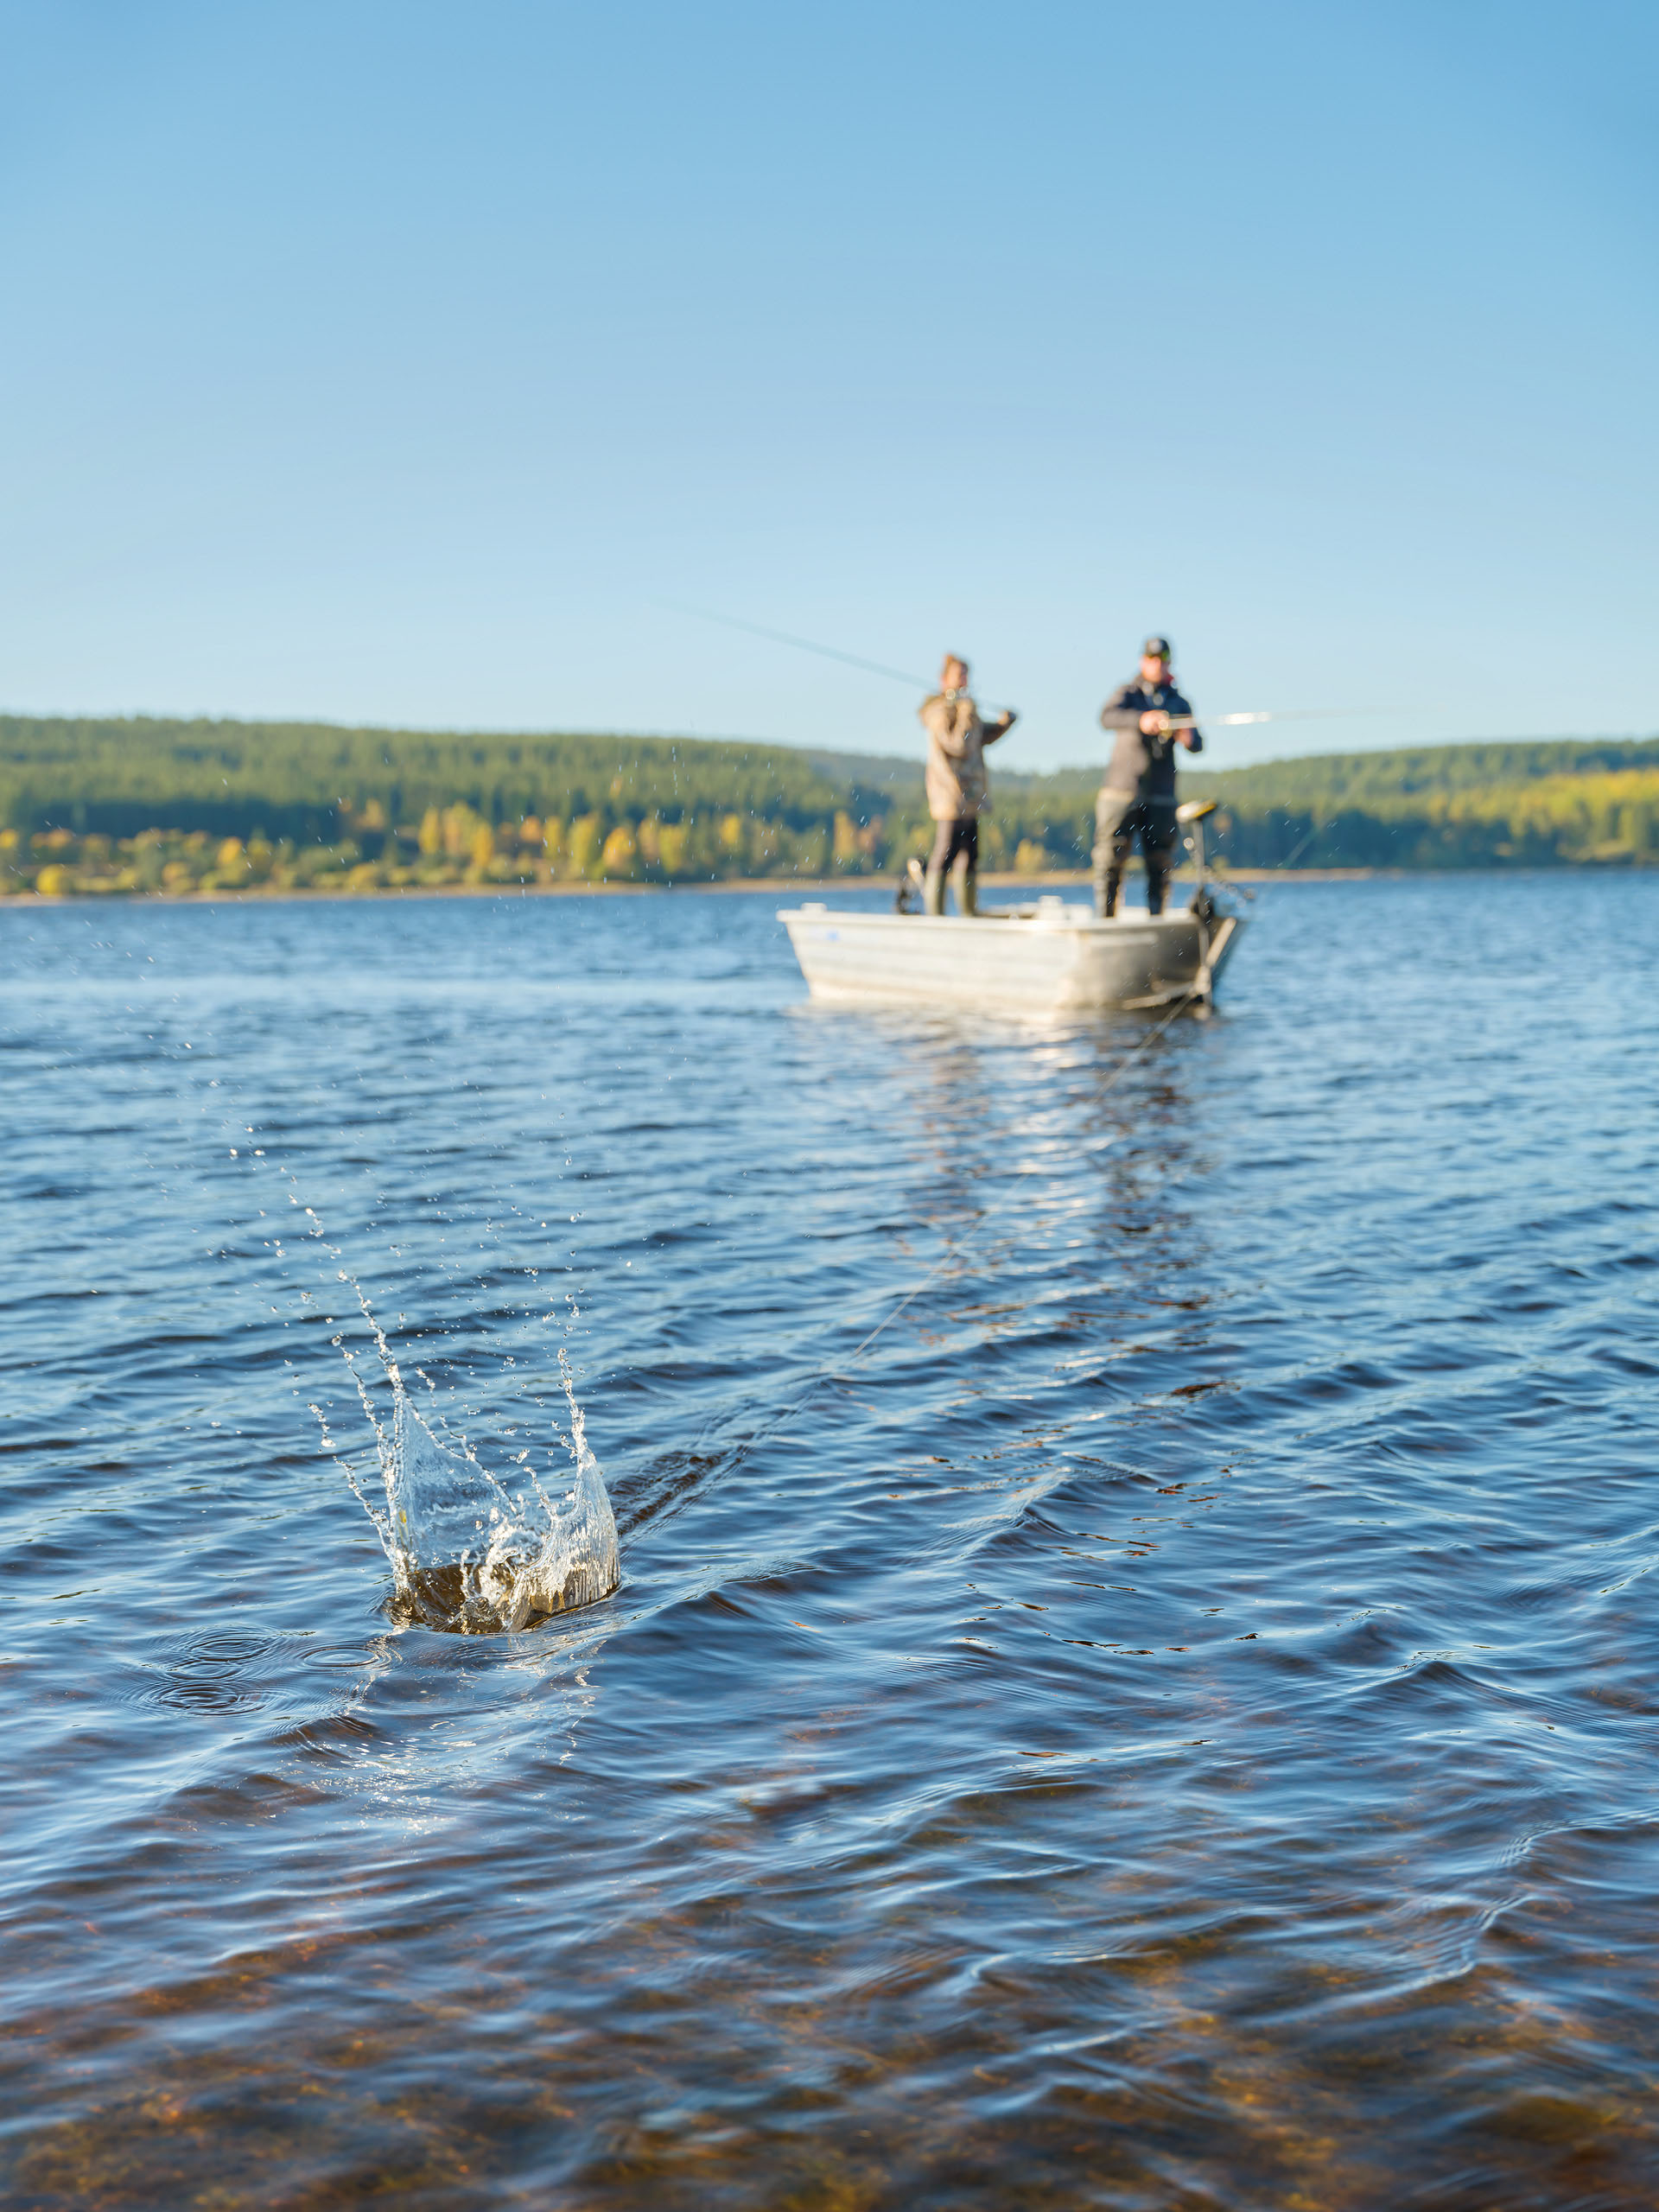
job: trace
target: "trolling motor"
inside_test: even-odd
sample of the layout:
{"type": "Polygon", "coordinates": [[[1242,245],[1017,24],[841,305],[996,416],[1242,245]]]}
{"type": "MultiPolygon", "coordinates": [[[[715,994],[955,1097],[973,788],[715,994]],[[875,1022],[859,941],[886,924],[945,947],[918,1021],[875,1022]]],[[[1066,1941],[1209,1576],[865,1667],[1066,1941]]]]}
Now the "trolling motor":
{"type": "Polygon", "coordinates": [[[1199,930],[1199,957],[1193,995],[1201,1011],[1207,1011],[1213,1001],[1215,961],[1237,927],[1237,913],[1222,902],[1208,863],[1203,823],[1220,803],[1212,799],[1185,802],[1176,808],[1177,823],[1188,830],[1185,842],[1193,857],[1199,882],[1188,908],[1199,930]]]}
{"type": "Polygon", "coordinates": [[[1185,843],[1193,858],[1198,878],[1198,885],[1189,908],[1207,938],[1226,915],[1217,899],[1207,859],[1203,824],[1205,819],[1217,810],[1219,801],[1211,799],[1185,802],[1176,808],[1176,822],[1188,830],[1185,843]]]}

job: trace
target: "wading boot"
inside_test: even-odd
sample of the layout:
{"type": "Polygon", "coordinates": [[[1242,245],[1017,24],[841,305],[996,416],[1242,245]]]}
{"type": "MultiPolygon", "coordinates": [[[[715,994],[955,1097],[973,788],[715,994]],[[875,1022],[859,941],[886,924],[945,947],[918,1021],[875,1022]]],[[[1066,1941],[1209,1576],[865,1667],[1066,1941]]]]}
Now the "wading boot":
{"type": "Polygon", "coordinates": [[[967,854],[960,854],[952,867],[952,877],[958,912],[961,915],[969,917],[976,914],[976,874],[970,864],[967,854]]]}

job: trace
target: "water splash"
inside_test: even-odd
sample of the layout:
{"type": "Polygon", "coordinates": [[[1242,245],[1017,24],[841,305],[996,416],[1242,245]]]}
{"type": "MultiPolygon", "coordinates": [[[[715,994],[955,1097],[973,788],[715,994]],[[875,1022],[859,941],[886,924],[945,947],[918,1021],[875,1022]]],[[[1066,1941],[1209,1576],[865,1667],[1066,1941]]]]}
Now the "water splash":
{"type": "Polygon", "coordinates": [[[594,1603],[614,1590],[620,1575],[615,1521],[600,1468],[589,1448],[563,1350],[558,1358],[570,1413],[568,1479],[549,1487],[522,1452],[502,1481],[483,1465],[472,1446],[434,1410],[419,1408],[399,1382],[395,1386],[391,1432],[378,1431],[387,1511],[381,1532],[396,1580],[396,1610],[408,1620],[467,1634],[521,1629],[531,1620],[594,1603]]]}
{"type": "Polygon", "coordinates": [[[602,1599],[620,1581],[620,1554],[614,1517],[601,1469],[588,1445],[567,1355],[562,1346],[556,1355],[569,1416],[569,1434],[552,1425],[570,1466],[556,1478],[554,1452],[545,1481],[522,1446],[498,1475],[485,1465],[474,1445],[438,1408],[435,1388],[418,1368],[428,1394],[424,1407],[412,1398],[385,1336],[359,1282],[343,1268],[338,1276],[354,1291],[391,1395],[389,1415],[378,1404],[350,1346],[340,1346],[373,1436],[385,1502],[384,1510],[365,1491],[351,1461],[340,1453],[320,1406],[325,1447],[334,1451],[353,1489],[373,1520],[394,1573],[393,1614],[405,1623],[467,1634],[499,1633],[602,1599]]]}

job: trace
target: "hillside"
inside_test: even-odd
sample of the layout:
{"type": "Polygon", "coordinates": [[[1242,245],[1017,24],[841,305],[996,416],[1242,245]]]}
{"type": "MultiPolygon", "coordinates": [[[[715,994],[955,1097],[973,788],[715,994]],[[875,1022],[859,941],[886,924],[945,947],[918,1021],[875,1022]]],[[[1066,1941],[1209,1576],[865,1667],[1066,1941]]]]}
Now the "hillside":
{"type": "Polygon", "coordinates": [[[1274,866],[1295,853],[1300,865],[1421,868],[1659,861],[1659,738],[1644,741],[1491,741],[1427,748],[1302,758],[1206,776],[1197,768],[1183,780],[1188,793],[1217,797],[1224,809],[1220,849],[1236,865],[1274,866]]]}
{"type": "MultiPolygon", "coordinates": [[[[0,716],[0,883],[9,892],[195,890],[336,884],[355,887],[571,880],[684,880],[880,872],[926,849],[930,830],[917,760],[730,742],[575,734],[461,734],[211,721],[31,719],[0,716]]],[[[1440,867],[1649,862],[1659,858],[1659,742],[1559,740],[1321,756],[1216,773],[1194,762],[1183,789],[1223,801],[1215,826],[1220,855],[1236,866],[1440,867]]],[[[984,865],[1029,871],[1087,866],[1096,768],[1024,776],[997,763],[995,806],[982,831],[984,865]]]]}

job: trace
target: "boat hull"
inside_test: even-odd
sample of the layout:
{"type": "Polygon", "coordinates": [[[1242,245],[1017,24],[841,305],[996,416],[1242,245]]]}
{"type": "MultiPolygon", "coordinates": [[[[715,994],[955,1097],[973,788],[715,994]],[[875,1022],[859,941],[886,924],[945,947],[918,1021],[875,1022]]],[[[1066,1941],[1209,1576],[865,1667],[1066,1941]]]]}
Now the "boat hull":
{"type": "Polygon", "coordinates": [[[1207,937],[1188,910],[1154,918],[1139,910],[1102,921],[1087,908],[1045,900],[1033,909],[984,912],[972,918],[872,913],[810,906],[779,912],[814,998],[1046,1014],[1206,1003],[1244,925],[1237,916],[1224,918],[1207,937]]]}

